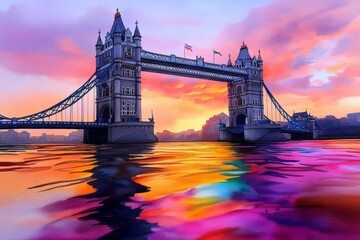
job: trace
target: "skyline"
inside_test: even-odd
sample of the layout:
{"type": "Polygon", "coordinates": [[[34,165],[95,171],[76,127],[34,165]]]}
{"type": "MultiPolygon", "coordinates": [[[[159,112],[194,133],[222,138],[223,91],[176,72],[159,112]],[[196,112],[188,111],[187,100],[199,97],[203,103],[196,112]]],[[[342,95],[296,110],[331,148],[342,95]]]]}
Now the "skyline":
{"type": "MultiPolygon", "coordinates": [[[[192,46],[193,52],[186,52],[186,58],[193,58],[200,55],[205,57],[205,61],[212,62],[212,50],[221,52],[222,56],[216,55],[216,63],[226,63],[229,52],[233,63],[243,41],[248,45],[251,56],[256,55],[259,48],[264,62],[264,81],[287,112],[308,110],[312,114],[318,117],[332,114],[340,118],[350,112],[358,112],[360,79],[356,61],[360,51],[357,41],[360,37],[360,3],[353,1],[314,1],[290,2],[285,0],[248,2],[226,1],[226,5],[210,0],[204,9],[202,1],[194,3],[187,1],[169,4],[164,1],[148,2],[140,1],[136,4],[128,2],[117,3],[113,0],[106,6],[95,0],[85,3],[72,3],[71,9],[57,1],[37,0],[30,4],[25,1],[5,1],[0,4],[0,31],[6,34],[0,40],[0,72],[2,76],[0,94],[1,108],[0,113],[6,116],[19,116],[37,112],[54,104],[65,98],[86,81],[95,69],[95,45],[98,29],[102,31],[102,38],[110,29],[116,7],[121,13],[125,26],[134,31],[135,21],[139,21],[143,49],[160,53],[182,56],[185,43],[192,46]],[[16,99],[10,98],[16,94],[16,99]]],[[[151,109],[155,109],[156,131],[168,130],[179,131],[191,128],[200,129],[206,119],[221,112],[227,112],[227,84],[216,82],[142,72],[143,120],[149,118],[151,109]]]]}

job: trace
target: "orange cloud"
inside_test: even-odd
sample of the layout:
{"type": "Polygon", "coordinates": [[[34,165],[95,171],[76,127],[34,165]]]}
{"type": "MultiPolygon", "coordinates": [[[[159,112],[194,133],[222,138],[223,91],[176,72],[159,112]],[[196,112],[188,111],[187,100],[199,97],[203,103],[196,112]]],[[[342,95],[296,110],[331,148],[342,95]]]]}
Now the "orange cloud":
{"type": "MultiPolygon", "coordinates": [[[[342,0],[331,0],[327,1],[309,0],[298,1],[276,0],[264,6],[253,9],[244,20],[225,26],[211,46],[197,47],[196,54],[204,55],[207,62],[212,58],[212,49],[220,50],[223,54],[230,51],[233,62],[243,40],[247,43],[252,55],[257,55],[257,49],[261,49],[264,62],[264,80],[288,112],[302,111],[306,108],[315,114],[322,115],[328,114],[343,115],[348,111],[359,111],[350,102],[359,96],[360,69],[358,63],[360,52],[360,22],[358,1],[342,0]],[[332,73],[320,84],[311,84],[311,80],[321,71],[332,73]]],[[[50,85],[56,81],[79,85],[85,81],[95,69],[94,46],[96,35],[93,31],[93,25],[100,24],[98,8],[91,10],[76,23],[51,26],[44,25],[36,26],[28,24],[22,16],[20,8],[14,6],[8,10],[0,13],[1,20],[12,24],[0,24],[0,31],[6,33],[8,37],[0,39],[0,64],[14,72],[25,75],[49,77],[48,82],[41,85],[42,90],[36,86],[29,86],[30,95],[26,93],[18,94],[19,98],[3,108],[1,115],[21,115],[43,109],[49,105],[44,106],[43,97],[54,103],[63,98],[63,89],[59,87],[53,91],[50,85]],[[23,107],[22,103],[33,96],[33,103],[29,106],[23,107]],[[42,96],[38,100],[35,96],[42,96]]],[[[189,128],[199,129],[206,119],[217,113],[227,112],[227,87],[225,83],[148,73],[142,74],[144,120],[150,115],[150,110],[154,109],[158,129],[183,130],[189,128]]],[[[174,49],[174,46],[183,46],[184,39],[171,41],[163,37],[155,35],[143,36],[143,44],[145,48],[150,45],[159,46],[160,50],[153,50],[161,53],[161,49],[174,49]]],[[[197,24],[191,20],[180,20],[169,24],[197,24]]],[[[196,53],[185,53],[193,58],[196,53]]]]}
{"type": "Polygon", "coordinates": [[[289,112],[296,111],[302,111],[306,108],[315,114],[322,115],[331,114],[342,116],[355,109],[350,106],[344,108],[344,100],[340,106],[339,101],[349,96],[359,97],[359,81],[360,71],[357,66],[360,50],[358,42],[360,38],[360,17],[358,11],[360,4],[356,1],[345,0],[339,1],[318,1],[308,0],[297,2],[282,0],[276,0],[265,6],[252,10],[245,20],[225,27],[218,35],[215,44],[231,49],[233,53],[237,53],[241,42],[246,41],[252,54],[260,47],[264,63],[264,80],[281,103],[289,112]],[[316,74],[320,72],[329,72],[328,79],[316,78],[316,74]]]}

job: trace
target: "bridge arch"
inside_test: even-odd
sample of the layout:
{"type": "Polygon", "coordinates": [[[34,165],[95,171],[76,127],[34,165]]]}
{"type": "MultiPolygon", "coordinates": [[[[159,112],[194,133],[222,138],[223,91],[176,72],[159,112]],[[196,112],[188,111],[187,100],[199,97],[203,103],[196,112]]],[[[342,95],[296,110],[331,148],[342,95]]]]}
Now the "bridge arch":
{"type": "Polygon", "coordinates": [[[247,115],[243,113],[237,113],[239,114],[235,114],[233,118],[233,122],[235,127],[240,127],[246,125],[248,120],[247,119],[247,115]]]}
{"type": "Polygon", "coordinates": [[[111,118],[110,119],[111,111],[109,105],[107,105],[103,106],[100,110],[100,112],[98,122],[104,123],[108,123],[111,118]]]}

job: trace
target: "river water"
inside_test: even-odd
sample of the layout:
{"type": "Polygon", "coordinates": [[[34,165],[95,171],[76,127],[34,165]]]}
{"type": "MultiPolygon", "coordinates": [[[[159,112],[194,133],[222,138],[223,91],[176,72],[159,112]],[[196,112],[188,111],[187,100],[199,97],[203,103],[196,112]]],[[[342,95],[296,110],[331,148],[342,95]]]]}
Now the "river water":
{"type": "Polygon", "coordinates": [[[133,239],[212,239],[360,239],[360,140],[327,140],[323,141],[293,141],[253,145],[244,145],[228,143],[161,143],[145,145],[40,145],[0,146],[0,239],[133,239]]]}

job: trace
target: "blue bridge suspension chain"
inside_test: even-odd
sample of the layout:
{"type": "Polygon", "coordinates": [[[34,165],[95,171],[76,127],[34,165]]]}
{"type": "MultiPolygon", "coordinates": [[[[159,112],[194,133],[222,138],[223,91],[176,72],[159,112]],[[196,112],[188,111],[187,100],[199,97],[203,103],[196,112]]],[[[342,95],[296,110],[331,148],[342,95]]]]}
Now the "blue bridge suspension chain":
{"type": "Polygon", "coordinates": [[[25,121],[34,121],[52,116],[68,108],[74,104],[81,99],[89,92],[104,78],[105,74],[109,71],[113,64],[110,65],[101,70],[96,72],[79,88],[69,96],[63,100],[51,107],[37,113],[17,118],[11,118],[4,116],[0,114],[0,120],[25,121]]]}

